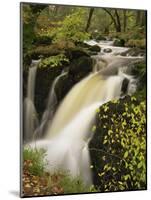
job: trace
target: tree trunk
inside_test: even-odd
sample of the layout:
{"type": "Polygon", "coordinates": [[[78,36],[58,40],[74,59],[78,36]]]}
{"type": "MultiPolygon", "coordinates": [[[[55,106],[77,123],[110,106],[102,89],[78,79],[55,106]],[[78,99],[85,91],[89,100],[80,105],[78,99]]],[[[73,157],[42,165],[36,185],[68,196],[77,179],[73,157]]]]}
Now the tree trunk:
{"type": "Polygon", "coordinates": [[[89,15],[87,23],[85,30],[87,33],[90,26],[92,17],[93,16],[94,8],[90,8],[89,15]]]}
{"type": "Polygon", "coordinates": [[[146,22],[146,12],[144,11],[142,11],[141,21],[141,25],[140,23],[141,27],[145,26],[146,22]]]}
{"type": "Polygon", "coordinates": [[[114,16],[113,15],[108,9],[104,8],[102,9],[106,11],[107,14],[108,12],[108,14],[111,18],[113,22],[116,32],[121,32],[121,26],[119,16],[117,12],[116,11],[115,9],[115,13],[116,17],[114,16]]]}
{"type": "Polygon", "coordinates": [[[124,11],[123,9],[123,30],[125,33],[127,26],[127,15],[125,14],[127,14],[125,9],[124,11]]]}
{"type": "Polygon", "coordinates": [[[139,26],[140,25],[141,17],[141,11],[136,11],[136,26],[139,26]]]}
{"type": "Polygon", "coordinates": [[[119,15],[117,10],[115,8],[115,13],[117,24],[116,32],[117,30],[117,32],[121,32],[121,24],[119,15]]]}

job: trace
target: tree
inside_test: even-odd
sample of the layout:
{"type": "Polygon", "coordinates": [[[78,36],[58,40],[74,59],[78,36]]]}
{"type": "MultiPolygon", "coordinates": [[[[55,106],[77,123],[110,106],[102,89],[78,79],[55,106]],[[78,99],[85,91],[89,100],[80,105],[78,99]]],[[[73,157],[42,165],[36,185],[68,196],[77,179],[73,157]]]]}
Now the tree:
{"type": "Polygon", "coordinates": [[[104,8],[103,8],[106,13],[108,13],[108,14],[111,18],[111,19],[113,22],[116,32],[121,32],[121,24],[119,14],[117,10],[118,9],[114,9],[114,13],[112,13],[112,10],[104,8]]]}
{"type": "Polygon", "coordinates": [[[54,30],[55,34],[54,42],[67,41],[78,42],[83,41],[89,39],[89,34],[85,31],[85,10],[83,9],[79,9],[77,10],[71,14],[66,16],[64,20],[60,23],[60,27],[59,27],[54,30]]]}
{"type": "Polygon", "coordinates": [[[94,12],[94,8],[90,8],[89,13],[89,15],[86,27],[85,31],[88,32],[88,30],[90,26],[92,17],[94,12]]]}
{"type": "Polygon", "coordinates": [[[123,10],[123,30],[125,33],[127,26],[127,11],[125,10],[123,10]]]}

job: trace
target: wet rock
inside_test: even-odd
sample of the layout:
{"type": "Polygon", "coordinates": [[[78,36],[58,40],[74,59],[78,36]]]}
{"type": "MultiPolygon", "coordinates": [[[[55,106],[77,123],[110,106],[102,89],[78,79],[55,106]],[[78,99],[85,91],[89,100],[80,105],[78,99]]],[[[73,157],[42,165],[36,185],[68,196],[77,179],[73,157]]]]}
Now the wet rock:
{"type": "Polygon", "coordinates": [[[115,39],[113,45],[113,46],[124,47],[125,45],[125,40],[123,39],[115,39]]]}
{"type": "Polygon", "coordinates": [[[98,46],[98,45],[94,45],[89,48],[90,51],[99,52],[101,51],[101,47],[98,46]]]}
{"type": "Polygon", "coordinates": [[[79,47],[74,47],[76,48],[67,49],[66,54],[68,58],[69,56],[70,60],[79,58],[83,56],[89,57],[89,56],[88,52],[84,49],[79,47]]]}
{"type": "Polygon", "coordinates": [[[107,48],[102,51],[105,53],[111,53],[112,51],[112,49],[108,48],[107,48]]]}
{"type": "Polygon", "coordinates": [[[37,111],[39,115],[39,117],[41,117],[44,110],[45,110],[47,103],[49,92],[52,84],[54,80],[57,76],[61,74],[62,68],[63,67],[55,67],[53,68],[47,67],[45,68],[38,68],[37,71],[35,87],[35,104],[37,111]]]}
{"type": "Polygon", "coordinates": [[[97,35],[99,36],[96,36],[96,41],[100,41],[103,40],[103,41],[107,39],[103,36],[101,35],[97,35]]]}
{"type": "Polygon", "coordinates": [[[135,48],[131,48],[126,51],[120,54],[123,56],[145,56],[145,52],[146,53],[144,49],[139,49],[141,48],[133,47],[135,48]]]}
{"type": "Polygon", "coordinates": [[[78,42],[75,44],[79,47],[86,48],[87,49],[91,47],[92,46],[88,44],[83,42],[78,42]]]}
{"type": "Polygon", "coordinates": [[[73,78],[76,83],[78,81],[85,76],[90,72],[92,71],[92,67],[93,63],[92,58],[85,56],[83,56],[78,59],[74,59],[70,66],[69,67],[69,73],[73,78]]]}
{"type": "Polygon", "coordinates": [[[129,79],[125,78],[122,83],[122,85],[121,89],[122,95],[125,95],[127,92],[128,91],[129,79]]]}

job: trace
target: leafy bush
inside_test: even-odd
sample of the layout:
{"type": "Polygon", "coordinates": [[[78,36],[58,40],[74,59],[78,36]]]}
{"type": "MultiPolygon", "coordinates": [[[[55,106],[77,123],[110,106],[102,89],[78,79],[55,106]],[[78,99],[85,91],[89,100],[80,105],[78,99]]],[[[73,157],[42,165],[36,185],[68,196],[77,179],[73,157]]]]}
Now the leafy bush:
{"type": "Polygon", "coordinates": [[[57,54],[59,55],[49,57],[44,59],[40,62],[39,67],[46,67],[50,66],[51,67],[62,66],[63,62],[64,63],[68,64],[69,63],[69,59],[63,54],[57,54]]]}
{"type": "Polygon", "coordinates": [[[23,152],[23,159],[25,163],[24,164],[25,168],[27,165],[29,172],[33,175],[42,176],[44,173],[46,165],[47,167],[47,162],[45,158],[46,154],[46,151],[43,149],[36,150],[38,149],[34,148],[36,149],[26,148],[25,148],[23,152]]]}
{"type": "Polygon", "coordinates": [[[85,14],[85,10],[81,9],[77,9],[77,11],[65,17],[64,21],[62,22],[60,22],[60,27],[56,28],[55,31],[56,35],[54,41],[70,40],[76,42],[84,41],[89,39],[89,35],[85,30],[84,32],[85,26],[84,16],[85,14]]]}
{"type": "Polygon", "coordinates": [[[128,41],[125,45],[125,46],[132,47],[138,47],[144,49],[146,46],[146,40],[144,39],[132,39],[128,40],[128,41]]]}
{"type": "Polygon", "coordinates": [[[112,101],[103,105],[98,111],[97,118],[96,127],[94,130],[95,134],[90,144],[90,149],[94,174],[94,178],[95,184],[99,186],[100,191],[110,191],[127,190],[146,189],[146,106],[145,101],[140,102],[134,96],[130,97],[129,96],[117,101],[112,101]]]}

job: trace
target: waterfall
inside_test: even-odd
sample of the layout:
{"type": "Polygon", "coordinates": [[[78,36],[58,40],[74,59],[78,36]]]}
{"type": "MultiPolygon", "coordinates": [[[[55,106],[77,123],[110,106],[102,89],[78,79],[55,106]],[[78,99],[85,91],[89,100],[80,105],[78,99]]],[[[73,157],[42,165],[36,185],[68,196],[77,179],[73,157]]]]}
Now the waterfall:
{"type": "MultiPolygon", "coordinates": [[[[67,171],[73,177],[80,176],[86,185],[92,185],[92,177],[90,167],[91,163],[88,146],[90,141],[93,136],[92,131],[90,130],[95,119],[96,109],[100,107],[103,104],[111,100],[120,98],[124,95],[128,94],[132,94],[136,89],[136,82],[133,77],[125,73],[125,67],[127,67],[130,62],[135,62],[138,58],[127,58],[115,55],[114,54],[115,52],[124,51],[124,48],[116,48],[112,47],[114,48],[114,53],[104,55],[98,54],[97,62],[92,73],[75,85],[72,88],[62,101],[56,111],[54,115],[52,120],[50,120],[52,106],[55,104],[56,100],[55,91],[55,87],[60,78],[66,74],[62,74],[55,79],[51,88],[48,101],[48,104],[44,113],[42,119],[40,127],[41,133],[44,131],[45,135],[44,139],[38,140],[29,144],[33,148],[43,148],[47,150],[46,158],[48,161],[48,168],[47,170],[51,173],[55,172],[59,170],[67,171]],[[102,62],[99,66],[98,62],[102,62]],[[42,127],[46,127],[45,129],[42,127]]],[[[108,44],[102,44],[105,46],[108,44]]],[[[125,47],[125,51],[127,50],[125,47]]],[[[93,44],[95,43],[91,42],[93,44]]]]}
{"type": "Polygon", "coordinates": [[[57,104],[57,98],[55,90],[55,88],[58,83],[63,76],[68,75],[66,74],[68,73],[63,71],[60,75],[55,78],[53,82],[49,92],[47,105],[45,110],[42,116],[41,123],[40,121],[40,126],[36,129],[35,134],[35,135],[39,135],[37,136],[41,137],[43,136],[48,125],[49,124],[51,124],[52,119],[54,112],[54,110],[57,104]]]}
{"type": "Polygon", "coordinates": [[[34,60],[32,60],[31,67],[30,66],[28,74],[27,89],[27,95],[24,101],[24,142],[26,142],[30,141],[33,137],[33,135],[34,131],[38,125],[38,121],[37,114],[34,104],[35,85],[35,81],[37,69],[37,66],[39,62],[39,59],[38,61],[34,60]]]}
{"type": "Polygon", "coordinates": [[[48,127],[47,132],[45,139],[37,141],[34,143],[30,143],[31,147],[43,148],[47,149],[47,160],[49,161],[49,165],[48,170],[52,173],[56,171],[61,169],[70,173],[72,177],[78,176],[82,177],[83,181],[88,185],[92,185],[92,179],[90,167],[91,163],[89,154],[88,145],[92,137],[90,129],[95,118],[96,109],[109,100],[119,98],[121,94],[122,83],[125,77],[122,73],[117,74],[119,75],[105,77],[100,74],[102,73],[98,72],[97,73],[91,74],[87,77],[75,85],[67,95],[62,102],[59,107],[56,113],[50,126],[48,127]]]}

